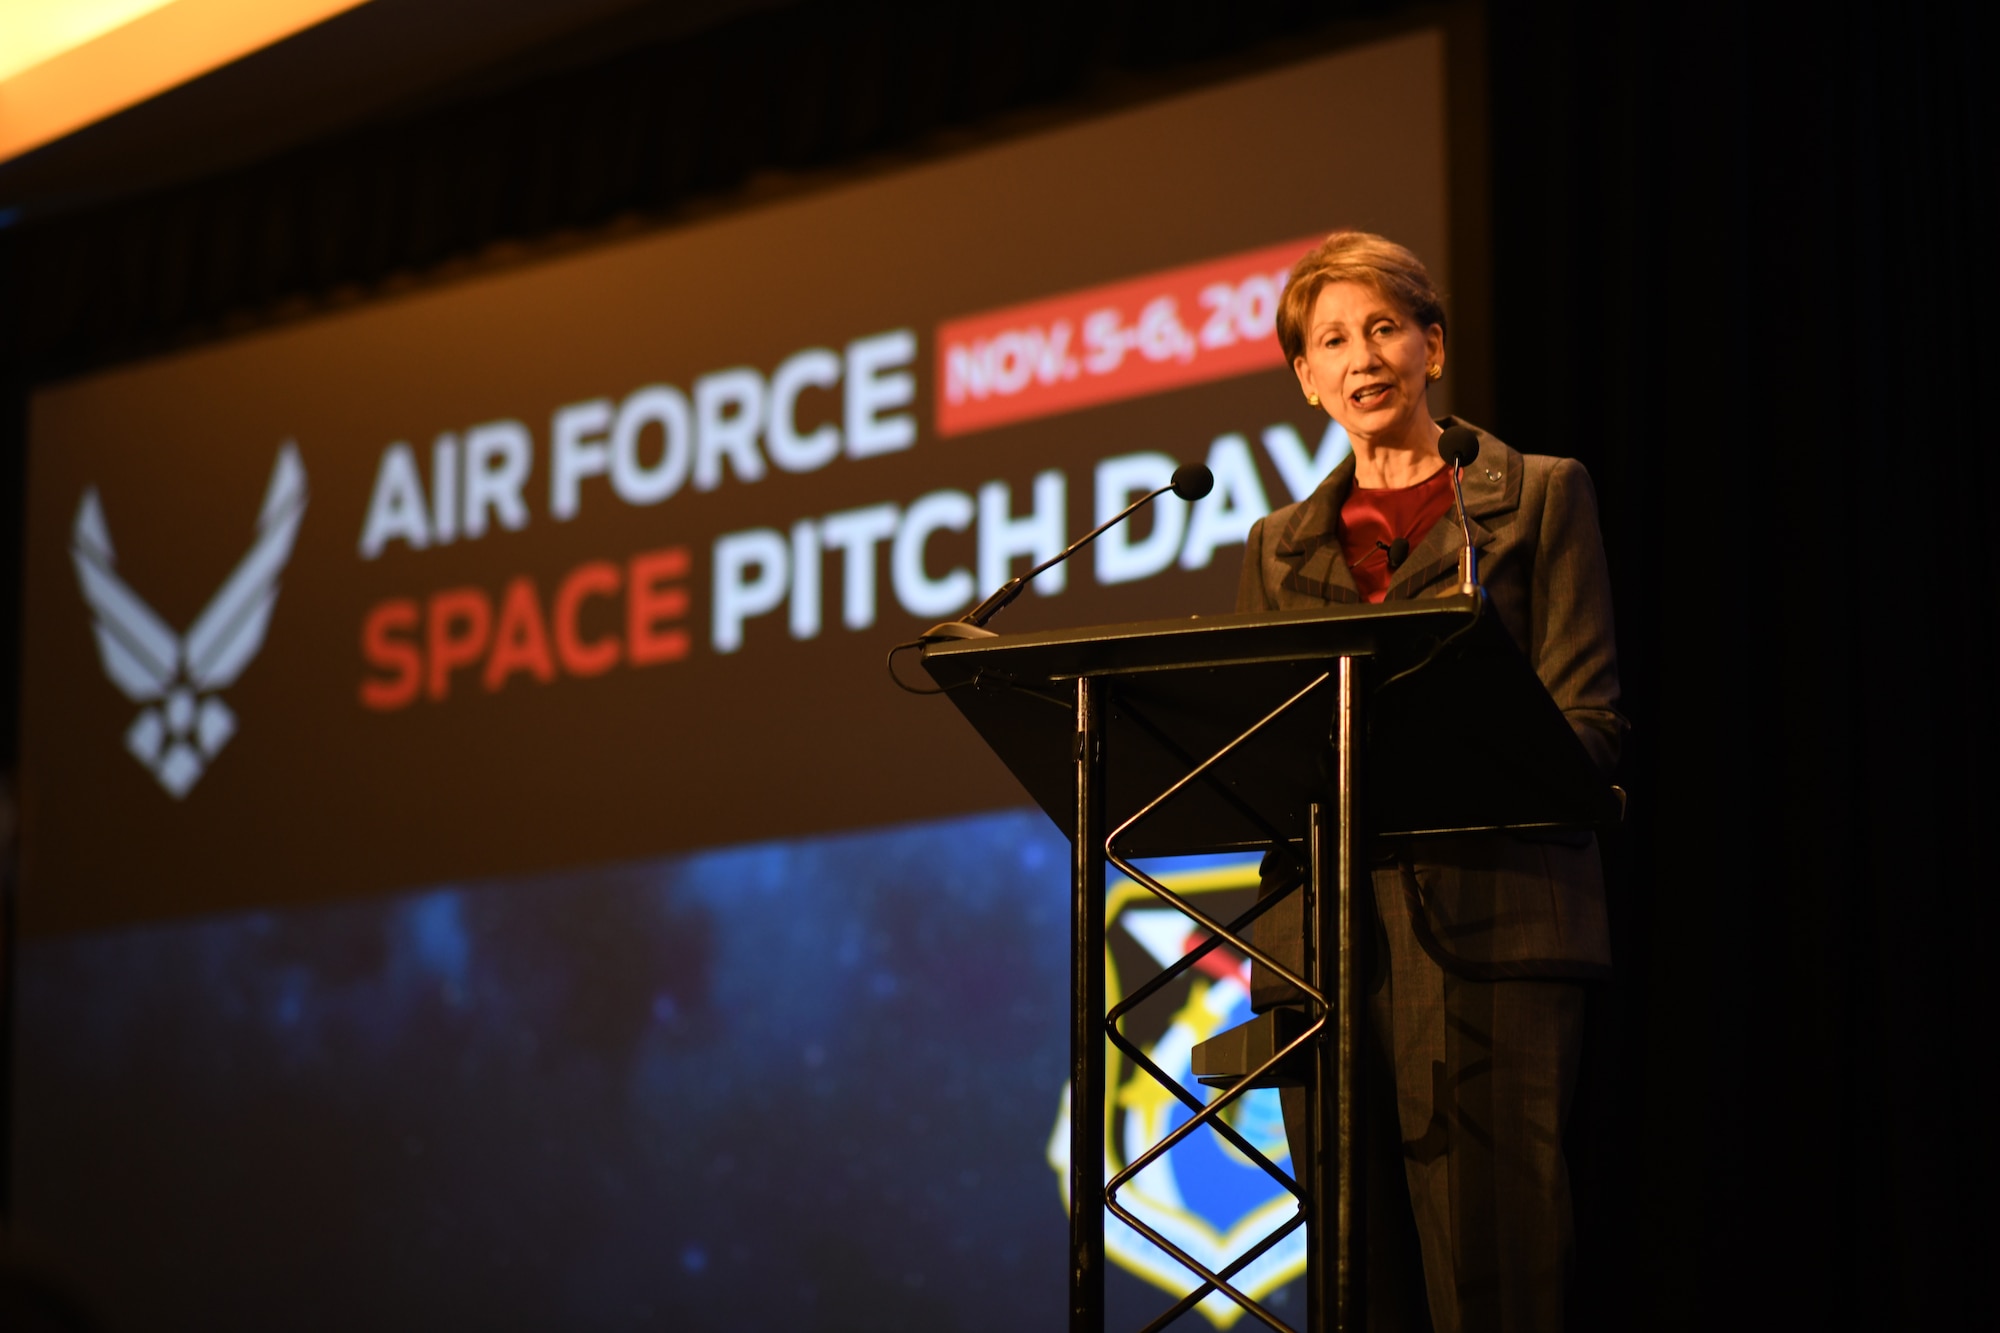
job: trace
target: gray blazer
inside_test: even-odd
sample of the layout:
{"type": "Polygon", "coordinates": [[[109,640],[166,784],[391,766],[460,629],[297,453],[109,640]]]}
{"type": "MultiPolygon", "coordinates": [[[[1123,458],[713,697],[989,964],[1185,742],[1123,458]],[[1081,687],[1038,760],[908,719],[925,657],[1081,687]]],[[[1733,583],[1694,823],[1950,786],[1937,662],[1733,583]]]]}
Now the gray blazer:
{"type": "MultiPolygon", "coordinates": [[[[1592,484],[1575,460],[1520,454],[1481,429],[1481,452],[1464,476],[1465,501],[1483,584],[1493,607],[1608,780],[1628,725],[1620,713],[1610,592],[1592,484]]],[[[1376,892],[1406,892],[1413,900],[1412,918],[1428,952],[1453,972],[1478,978],[1603,975],[1611,967],[1601,863],[1593,835],[1486,835],[1399,839],[1379,850],[1376,892]]],[[[1293,609],[1361,599],[1335,534],[1335,518],[1353,483],[1354,463],[1350,456],[1310,496],[1259,521],[1250,531],[1237,600],[1237,610],[1293,609]]],[[[1412,550],[1387,590],[1389,601],[1455,592],[1460,535],[1454,514],[1446,514],[1412,550]]],[[[1260,939],[1295,957],[1301,918],[1295,905],[1275,908],[1260,939]]],[[[1295,998],[1274,987],[1254,986],[1258,1007],[1295,998]]],[[[1448,417],[1442,425],[1470,425],[1448,417]]]]}

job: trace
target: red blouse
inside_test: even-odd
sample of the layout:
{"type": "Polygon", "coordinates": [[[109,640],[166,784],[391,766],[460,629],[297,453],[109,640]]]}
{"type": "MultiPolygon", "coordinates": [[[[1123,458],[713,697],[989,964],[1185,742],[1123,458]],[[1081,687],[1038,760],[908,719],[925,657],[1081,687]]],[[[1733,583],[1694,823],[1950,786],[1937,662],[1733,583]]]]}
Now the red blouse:
{"type": "Polygon", "coordinates": [[[1373,489],[1354,486],[1343,503],[1336,522],[1336,535],[1365,603],[1382,603],[1393,576],[1385,546],[1401,536],[1413,548],[1420,543],[1437,520],[1452,510],[1452,491],[1450,467],[1442,466],[1428,478],[1410,487],[1373,489]]]}

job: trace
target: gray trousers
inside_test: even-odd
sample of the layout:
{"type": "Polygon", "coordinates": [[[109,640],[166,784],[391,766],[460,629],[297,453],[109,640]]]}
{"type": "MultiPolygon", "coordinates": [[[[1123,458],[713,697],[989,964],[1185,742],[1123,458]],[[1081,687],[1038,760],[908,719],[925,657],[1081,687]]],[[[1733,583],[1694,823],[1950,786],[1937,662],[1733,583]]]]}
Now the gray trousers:
{"type": "MultiPolygon", "coordinates": [[[[1573,1248],[1573,1222],[1563,1136],[1576,1079],[1585,990],[1578,980],[1472,980],[1449,971],[1428,954],[1412,925],[1403,866],[1390,864],[1373,871],[1376,929],[1364,1051],[1364,1143],[1368,1230],[1368,1328],[1453,1333],[1556,1333],[1561,1329],[1573,1248]]],[[[1284,1093],[1286,1123],[1295,1163],[1305,1161],[1304,1090],[1284,1093]]]]}

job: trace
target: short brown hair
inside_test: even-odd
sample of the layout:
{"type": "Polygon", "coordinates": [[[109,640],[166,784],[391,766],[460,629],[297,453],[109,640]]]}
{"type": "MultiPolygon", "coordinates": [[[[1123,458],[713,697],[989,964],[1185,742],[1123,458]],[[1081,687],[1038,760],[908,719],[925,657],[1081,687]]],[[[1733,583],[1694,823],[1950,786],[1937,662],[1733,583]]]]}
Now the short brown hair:
{"type": "Polygon", "coordinates": [[[1276,330],[1288,362],[1295,362],[1305,351],[1307,325],[1319,292],[1330,282],[1353,281],[1367,285],[1397,304],[1422,327],[1447,327],[1442,297],[1420,259],[1410,250],[1379,235],[1345,228],[1334,232],[1294,265],[1278,305],[1276,330]]]}

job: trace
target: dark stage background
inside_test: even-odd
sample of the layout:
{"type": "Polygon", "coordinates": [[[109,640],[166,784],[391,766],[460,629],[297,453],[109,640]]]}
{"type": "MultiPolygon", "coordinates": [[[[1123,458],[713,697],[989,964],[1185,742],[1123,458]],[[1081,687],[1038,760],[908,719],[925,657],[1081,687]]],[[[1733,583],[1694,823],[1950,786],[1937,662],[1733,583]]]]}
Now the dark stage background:
{"type": "MultiPolygon", "coordinates": [[[[1985,850],[1994,715],[1984,637],[2000,572],[1986,517],[1997,470],[1980,421],[1994,266],[1975,202],[1993,170],[1989,88],[1970,6],[1824,5],[1805,18],[1695,7],[1314,5],[1250,0],[1231,5],[1022,4],[1001,15],[891,3],[721,7],[708,27],[669,34],[614,30],[505,76],[464,80],[311,142],[135,193],[52,195],[0,229],[0,436],[5,452],[4,688],[17,699],[27,393],[36,385],[678,220],[813,189],[1436,21],[1453,41],[1453,256],[1457,328],[1486,328],[1491,366],[1468,365],[1457,406],[1521,448],[1580,457],[1598,482],[1616,592],[1632,745],[1622,782],[1634,793],[1633,822],[1610,841],[1619,977],[1597,996],[1575,1142],[1583,1265],[1578,1314],[1590,1327],[1953,1327],[1972,1321],[1970,1275],[1983,1267],[1984,1117],[1974,1120],[1991,872],[1985,850]]],[[[1369,133],[1364,117],[1340,106],[1299,129],[1299,151],[1369,133]]],[[[0,713],[0,767],[15,767],[21,722],[0,713]]]]}

